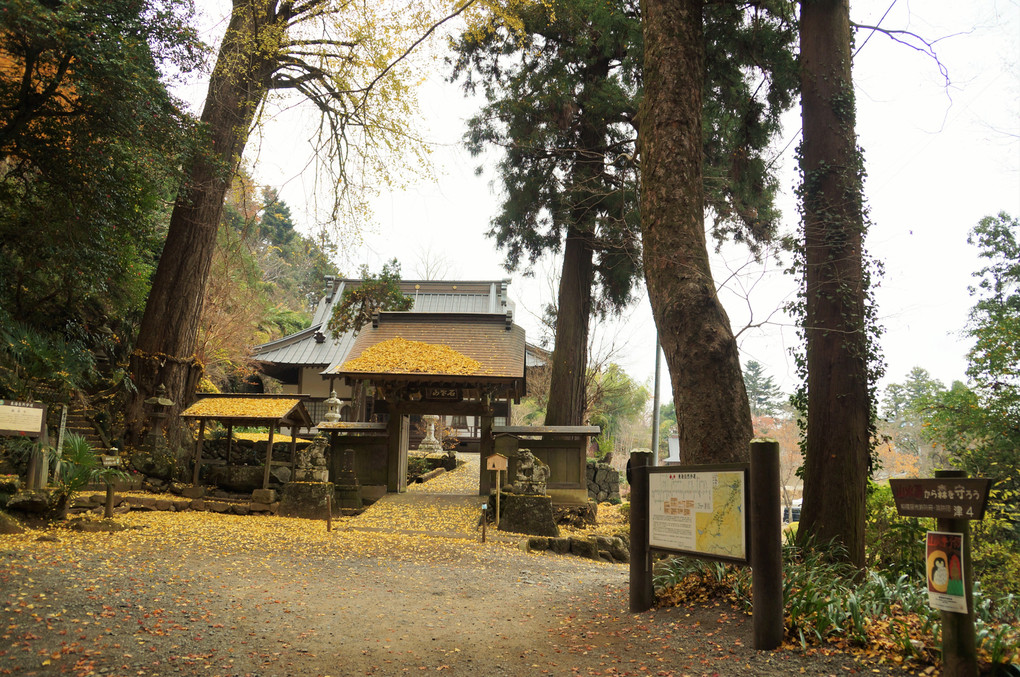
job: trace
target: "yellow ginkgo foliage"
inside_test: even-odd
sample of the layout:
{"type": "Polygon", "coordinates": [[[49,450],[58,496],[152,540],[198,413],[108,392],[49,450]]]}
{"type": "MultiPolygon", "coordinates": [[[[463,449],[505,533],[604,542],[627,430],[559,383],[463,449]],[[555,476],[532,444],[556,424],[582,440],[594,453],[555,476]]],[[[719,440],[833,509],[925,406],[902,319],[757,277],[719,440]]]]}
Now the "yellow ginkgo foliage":
{"type": "Polygon", "coordinates": [[[376,373],[417,373],[457,375],[475,374],[482,365],[477,361],[448,346],[408,340],[397,337],[379,343],[364,350],[360,356],[344,363],[340,370],[376,373]]]}

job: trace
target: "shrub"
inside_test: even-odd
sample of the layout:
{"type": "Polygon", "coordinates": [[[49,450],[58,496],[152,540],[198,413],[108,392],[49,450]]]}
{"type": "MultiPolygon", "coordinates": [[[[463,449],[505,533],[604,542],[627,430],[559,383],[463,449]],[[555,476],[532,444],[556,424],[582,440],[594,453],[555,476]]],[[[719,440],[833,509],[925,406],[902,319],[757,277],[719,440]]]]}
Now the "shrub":
{"type": "MultiPolygon", "coordinates": [[[[941,613],[929,607],[922,576],[903,574],[891,576],[886,572],[873,570],[859,573],[843,560],[840,547],[802,549],[789,538],[783,546],[784,573],[783,588],[786,636],[803,644],[849,641],[860,646],[882,644],[905,655],[931,660],[937,653],[933,648],[921,655],[911,642],[912,638],[929,638],[933,646],[941,634],[941,613]]],[[[750,569],[687,557],[677,557],[658,567],[655,583],[658,589],[660,605],[680,604],[723,598],[749,613],[752,606],[750,569]]],[[[984,587],[976,583],[974,593],[978,647],[984,661],[995,665],[1020,660],[1020,598],[1008,594],[994,599],[984,594],[984,587]]]]}

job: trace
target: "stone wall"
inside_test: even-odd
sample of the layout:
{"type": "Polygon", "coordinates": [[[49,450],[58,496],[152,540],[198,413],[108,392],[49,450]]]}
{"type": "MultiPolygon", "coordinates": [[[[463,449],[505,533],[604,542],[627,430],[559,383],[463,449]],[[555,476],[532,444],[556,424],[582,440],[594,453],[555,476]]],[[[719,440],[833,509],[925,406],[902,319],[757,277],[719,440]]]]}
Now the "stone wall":
{"type": "Polygon", "coordinates": [[[589,499],[599,503],[606,502],[614,502],[619,503],[621,499],[619,487],[620,481],[620,474],[611,464],[598,462],[593,459],[588,459],[586,470],[587,487],[589,499]]]}

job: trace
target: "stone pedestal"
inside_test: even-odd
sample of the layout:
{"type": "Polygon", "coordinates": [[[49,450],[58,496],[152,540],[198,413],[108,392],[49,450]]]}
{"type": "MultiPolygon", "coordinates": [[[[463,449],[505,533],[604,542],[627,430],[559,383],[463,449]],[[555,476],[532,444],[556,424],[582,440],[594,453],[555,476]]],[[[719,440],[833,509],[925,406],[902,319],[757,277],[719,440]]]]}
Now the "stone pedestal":
{"type": "MultiPolygon", "coordinates": [[[[499,526],[499,530],[538,536],[558,537],[560,532],[554,520],[551,497],[547,495],[519,494],[503,494],[500,498],[501,515],[499,526]]],[[[491,495],[489,502],[489,506],[495,506],[495,496],[491,495]]]]}
{"type": "Polygon", "coordinates": [[[292,482],[283,486],[278,512],[279,516],[315,519],[324,519],[327,515],[327,499],[334,493],[334,485],[329,482],[292,482]]]}
{"type": "Polygon", "coordinates": [[[299,482],[318,482],[320,483],[328,481],[328,469],[319,467],[311,468],[299,468],[294,471],[294,476],[292,481],[299,482]]]}

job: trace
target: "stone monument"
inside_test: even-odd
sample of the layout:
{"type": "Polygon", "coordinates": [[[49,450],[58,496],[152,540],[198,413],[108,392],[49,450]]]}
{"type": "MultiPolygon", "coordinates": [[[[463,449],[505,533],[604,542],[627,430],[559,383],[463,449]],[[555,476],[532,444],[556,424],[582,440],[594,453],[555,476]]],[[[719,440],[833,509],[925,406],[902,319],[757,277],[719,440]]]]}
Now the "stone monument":
{"type": "Polygon", "coordinates": [[[554,519],[551,497],[546,494],[550,471],[549,466],[539,459],[528,449],[519,449],[516,455],[516,477],[514,482],[505,488],[507,493],[502,497],[499,530],[538,536],[558,537],[559,531],[554,519]]]}
{"type": "Polygon", "coordinates": [[[442,444],[437,438],[435,432],[439,417],[435,415],[426,415],[422,419],[427,422],[427,433],[425,437],[419,445],[418,452],[424,455],[442,453],[442,444]]]}
{"type": "Polygon", "coordinates": [[[328,481],[328,469],[326,465],[325,451],[328,443],[325,436],[321,435],[315,437],[311,444],[297,452],[296,465],[292,481],[283,485],[278,512],[280,516],[320,519],[324,517],[330,508],[334,491],[334,485],[328,481]]]}

